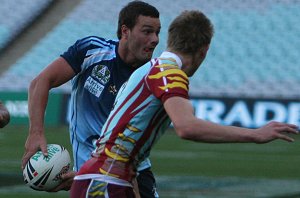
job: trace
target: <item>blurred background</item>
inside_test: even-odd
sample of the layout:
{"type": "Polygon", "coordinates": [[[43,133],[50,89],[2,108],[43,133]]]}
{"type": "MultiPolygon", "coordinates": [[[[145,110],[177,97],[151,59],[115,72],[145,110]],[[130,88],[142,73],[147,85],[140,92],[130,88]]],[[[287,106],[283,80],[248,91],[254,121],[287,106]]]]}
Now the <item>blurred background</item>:
{"type": "MultiPolygon", "coordinates": [[[[190,81],[190,95],[197,117],[222,124],[255,128],[263,125],[271,120],[275,120],[300,125],[300,0],[144,0],[159,9],[162,27],[160,35],[160,42],[153,56],[157,56],[165,49],[168,25],[178,14],[187,9],[199,9],[209,17],[215,26],[215,34],[206,60],[190,81]]],[[[5,128],[0,130],[0,197],[68,197],[67,191],[54,194],[34,191],[23,185],[20,163],[28,130],[27,91],[30,81],[40,72],[79,38],[91,35],[117,39],[116,33],[119,10],[130,1],[126,0],[113,0],[109,1],[99,0],[0,0],[0,98],[11,112],[11,123],[5,128]]],[[[298,136],[293,144],[277,141],[267,145],[242,144],[224,145],[211,145],[188,142],[178,139],[171,128],[154,149],[151,158],[161,197],[300,197],[299,162],[300,162],[298,136]]],[[[66,116],[70,91],[70,84],[66,84],[51,91],[45,120],[48,143],[59,143],[70,149],[66,116]]]]}

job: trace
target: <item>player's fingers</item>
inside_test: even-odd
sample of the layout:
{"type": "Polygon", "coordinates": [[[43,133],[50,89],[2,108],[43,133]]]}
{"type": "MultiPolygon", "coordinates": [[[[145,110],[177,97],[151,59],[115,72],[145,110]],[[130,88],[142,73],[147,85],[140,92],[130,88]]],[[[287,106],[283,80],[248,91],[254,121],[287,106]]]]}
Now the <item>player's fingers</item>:
{"type": "Polygon", "coordinates": [[[64,182],[62,183],[56,187],[46,192],[57,192],[65,189],[66,187],[66,182],[64,182]]]}
{"type": "Polygon", "coordinates": [[[61,175],[61,179],[63,180],[72,179],[73,180],[76,175],[76,172],[72,171],[70,171],[66,173],[61,175]]]}
{"type": "Polygon", "coordinates": [[[294,139],[286,135],[282,134],[278,134],[277,137],[279,139],[286,140],[284,141],[290,142],[294,142],[294,139]]]}
{"type": "Polygon", "coordinates": [[[287,125],[282,126],[278,127],[277,126],[277,130],[278,132],[282,132],[289,133],[297,134],[300,132],[298,130],[287,125]]]}
{"type": "Polygon", "coordinates": [[[35,153],[36,152],[25,152],[22,159],[22,165],[24,165],[24,168],[25,166],[29,160],[35,153]]]}
{"type": "Polygon", "coordinates": [[[286,126],[292,128],[296,130],[300,129],[299,128],[297,125],[293,124],[286,123],[276,122],[275,125],[280,127],[281,126],[286,126]]]}
{"type": "Polygon", "coordinates": [[[73,179],[71,179],[63,182],[59,185],[53,189],[52,189],[47,192],[57,192],[63,190],[67,191],[70,190],[70,189],[72,185],[73,179]]]}
{"type": "Polygon", "coordinates": [[[291,124],[286,124],[290,127],[293,128],[298,131],[299,131],[299,127],[297,125],[291,124]]]}
{"type": "Polygon", "coordinates": [[[44,156],[47,157],[48,156],[47,145],[46,143],[43,144],[42,145],[41,143],[40,148],[44,156]]]}
{"type": "Polygon", "coordinates": [[[22,162],[21,167],[23,170],[25,167],[25,166],[30,158],[33,154],[29,153],[30,152],[25,152],[22,158],[22,162]]]}
{"type": "Polygon", "coordinates": [[[26,164],[28,160],[29,159],[23,158],[21,164],[21,169],[23,170],[24,169],[26,164]]]}
{"type": "Polygon", "coordinates": [[[299,130],[299,126],[295,125],[296,124],[285,123],[273,121],[268,124],[269,126],[278,127],[286,126],[294,129],[298,131],[299,130]]]}

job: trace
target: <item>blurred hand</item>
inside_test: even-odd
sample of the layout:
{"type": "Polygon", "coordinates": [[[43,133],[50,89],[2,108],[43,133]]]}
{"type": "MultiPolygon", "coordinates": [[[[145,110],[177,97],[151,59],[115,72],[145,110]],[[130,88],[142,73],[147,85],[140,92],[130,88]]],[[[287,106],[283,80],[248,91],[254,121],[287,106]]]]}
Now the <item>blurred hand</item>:
{"type": "Polygon", "coordinates": [[[69,191],[71,187],[75,176],[76,176],[77,172],[73,171],[70,171],[66,173],[62,175],[61,174],[61,178],[63,181],[61,184],[50,191],[48,192],[57,192],[62,190],[69,191]]]}
{"type": "Polygon", "coordinates": [[[132,183],[135,196],[135,198],[141,198],[139,192],[138,184],[136,178],[135,178],[132,183]]]}
{"type": "Polygon", "coordinates": [[[0,128],[2,128],[8,124],[10,120],[10,114],[5,106],[0,102],[0,128]]]}
{"type": "Polygon", "coordinates": [[[24,154],[22,158],[22,169],[24,169],[26,165],[26,164],[32,155],[33,156],[37,151],[41,150],[43,154],[45,157],[48,156],[47,147],[47,142],[44,133],[34,132],[30,133],[29,132],[25,145],[25,150],[24,154]]]}
{"type": "Polygon", "coordinates": [[[260,128],[256,129],[256,136],[257,134],[255,141],[257,143],[266,143],[276,139],[281,139],[289,142],[293,142],[295,140],[286,134],[298,134],[298,128],[296,125],[283,123],[279,122],[272,121],[266,125],[260,128]]]}

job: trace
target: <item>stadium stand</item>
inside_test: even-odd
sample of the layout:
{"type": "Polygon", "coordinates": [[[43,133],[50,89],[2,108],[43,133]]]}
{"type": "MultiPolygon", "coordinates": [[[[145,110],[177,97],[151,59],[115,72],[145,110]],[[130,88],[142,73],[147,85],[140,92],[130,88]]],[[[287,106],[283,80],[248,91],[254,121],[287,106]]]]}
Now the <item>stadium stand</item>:
{"type": "Polygon", "coordinates": [[[36,0],[29,0],[31,1],[23,0],[2,0],[1,2],[0,11],[1,15],[0,20],[0,49],[4,48],[11,40],[16,39],[16,36],[21,32],[34,21],[34,19],[40,15],[52,2],[52,0],[42,0],[44,1],[36,0]]]}
{"type": "MultiPolygon", "coordinates": [[[[192,78],[190,92],[192,96],[224,97],[277,98],[300,98],[300,74],[298,70],[300,63],[298,58],[300,42],[300,28],[299,24],[300,12],[300,1],[294,0],[280,0],[276,1],[270,0],[226,0],[203,0],[199,1],[189,0],[183,1],[179,0],[165,1],[148,0],[148,2],[156,6],[161,12],[162,29],[160,36],[160,43],[155,52],[155,56],[159,55],[165,47],[167,27],[172,19],[184,9],[200,9],[211,18],[215,26],[215,33],[208,56],[201,68],[192,78]]],[[[116,31],[118,12],[128,1],[116,0],[112,3],[108,1],[82,0],[75,10],[64,19],[26,54],[0,76],[0,90],[7,90],[11,89],[26,90],[31,80],[46,66],[78,38],[89,35],[98,35],[103,37],[116,38],[116,31]],[[6,82],[18,75],[13,85],[6,82]]],[[[70,84],[56,89],[55,91],[70,92],[70,84]]],[[[1,34],[5,34],[6,29],[0,26],[1,34]]]]}

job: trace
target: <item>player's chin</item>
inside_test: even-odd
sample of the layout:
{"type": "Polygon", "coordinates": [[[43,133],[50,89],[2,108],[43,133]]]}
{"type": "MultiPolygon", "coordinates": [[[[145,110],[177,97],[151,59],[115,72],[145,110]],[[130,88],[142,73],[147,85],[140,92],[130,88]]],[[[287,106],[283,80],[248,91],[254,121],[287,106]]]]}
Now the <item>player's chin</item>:
{"type": "Polygon", "coordinates": [[[153,55],[153,51],[148,51],[144,53],[144,57],[145,61],[149,61],[152,57],[153,55]]]}

